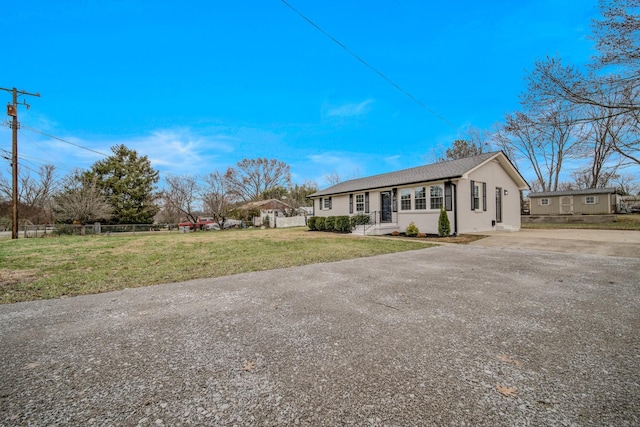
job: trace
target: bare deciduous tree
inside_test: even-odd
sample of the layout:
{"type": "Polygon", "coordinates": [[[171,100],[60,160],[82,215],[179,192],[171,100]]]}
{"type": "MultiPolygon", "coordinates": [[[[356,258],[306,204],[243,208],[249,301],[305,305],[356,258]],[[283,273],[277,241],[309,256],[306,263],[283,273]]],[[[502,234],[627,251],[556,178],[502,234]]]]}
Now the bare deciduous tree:
{"type": "Polygon", "coordinates": [[[218,224],[221,230],[224,228],[224,224],[234,206],[234,196],[230,189],[230,184],[224,175],[217,170],[203,177],[204,183],[202,194],[202,199],[205,212],[210,213],[218,224]]]}
{"type": "Polygon", "coordinates": [[[338,174],[335,170],[330,173],[323,176],[324,183],[328,186],[332,186],[337,184],[341,182],[342,180],[339,174],[338,174]]]}
{"type": "Polygon", "coordinates": [[[190,176],[174,176],[170,175],[165,178],[167,188],[160,193],[164,208],[170,211],[179,212],[180,217],[185,217],[188,221],[196,222],[197,218],[197,203],[199,199],[200,186],[196,177],[190,176]]]}
{"type": "Polygon", "coordinates": [[[260,200],[264,193],[280,186],[288,188],[291,182],[291,177],[289,165],[276,159],[258,158],[256,159],[245,159],[237,163],[237,168],[228,168],[225,178],[229,186],[229,190],[239,198],[245,201],[253,201],[260,200]]]}
{"type": "MultiPolygon", "coordinates": [[[[56,184],[55,175],[55,167],[52,165],[42,165],[37,172],[37,177],[33,177],[29,170],[24,168],[20,171],[18,191],[19,189],[19,220],[27,220],[37,224],[53,222],[53,216],[51,208],[51,199],[54,192],[56,184]]],[[[0,175],[0,199],[4,199],[8,201],[12,201],[12,186],[8,179],[4,176],[0,175]]]]}
{"type": "MultiPolygon", "coordinates": [[[[89,178],[83,171],[76,171],[63,179],[61,191],[54,196],[54,210],[59,221],[68,223],[75,222],[84,225],[96,221],[109,219],[112,215],[113,207],[102,194],[101,190],[97,184],[97,178],[89,178]]],[[[84,234],[84,226],[81,233],[84,234]]]]}

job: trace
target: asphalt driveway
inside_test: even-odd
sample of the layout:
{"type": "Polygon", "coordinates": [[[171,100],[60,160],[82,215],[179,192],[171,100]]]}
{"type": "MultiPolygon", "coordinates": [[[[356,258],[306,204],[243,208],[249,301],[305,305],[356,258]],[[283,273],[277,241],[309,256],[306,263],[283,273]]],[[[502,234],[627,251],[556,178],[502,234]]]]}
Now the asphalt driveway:
{"type": "Polygon", "coordinates": [[[450,245],[398,254],[128,290],[97,295],[0,306],[0,425],[155,425],[373,425],[609,425],[640,425],[640,259],[502,248],[450,245]]]}
{"type": "Polygon", "coordinates": [[[555,252],[574,253],[640,258],[640,231],[573,229],[524,229],[517,232],[495,232],[486,238],[473,242],[471,245],[487,247],[543,250],[555,252]]]}

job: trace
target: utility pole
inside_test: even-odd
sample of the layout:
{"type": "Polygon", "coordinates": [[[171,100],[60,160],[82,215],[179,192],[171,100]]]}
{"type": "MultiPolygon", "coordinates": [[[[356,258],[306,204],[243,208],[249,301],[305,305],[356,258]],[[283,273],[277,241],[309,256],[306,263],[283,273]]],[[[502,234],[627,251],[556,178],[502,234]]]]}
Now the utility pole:
{"type": "MultiPolygon", "coordinates": [[[[23,90],[19,91],[15,87],[11,89],[1,88],[0,89],[12,93],[12,103],[7,104],[7,115],[12,116],[11,129],[12,127],[12,239],[18,239],[18,151],[18,127],[19,127],[17,110],[18,102],[18,95],[27,95],[40,97],[40,93],[29,93],[23,90]]],[[[30,105],[23,101],[22,105],[25,105],[29,109],[30,105]]]]}

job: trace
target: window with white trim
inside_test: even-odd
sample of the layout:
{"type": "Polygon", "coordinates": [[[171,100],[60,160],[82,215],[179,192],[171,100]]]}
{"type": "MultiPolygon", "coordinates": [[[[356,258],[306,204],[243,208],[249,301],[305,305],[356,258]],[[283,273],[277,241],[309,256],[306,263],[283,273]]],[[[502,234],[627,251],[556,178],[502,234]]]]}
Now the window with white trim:
{"type": "Polygon", "coordinates": [[[472,200],[473,204],[472,209],[478,211],[480,210],[480,183],[475,182],[473,186],[473,193],[472,200]]]}
{"type": "Polygon", "coordinates": [[[597,197],[595,196],[586,196],[584,199],[584,203],[587,204],[596,204],[597,202],[597,197]]]}
{"type": "Polygon", "coordinates": [[[365,204],[365,199],[364,194],[356,194],[355,199],[356,197],[356,204],[355,202],[356,208],[356,212],[364,212],[365,204]]]}
{"type": "Polygon", "coordinates": [[[331,197],[328,197],[324,199],[324,209],[329,210],[332,208],[332,202],[331,197]]]}
{"type": "Polygon", "coordinates": [[[443,205],[443,199],[444,191],[442,185],[435,185],[430,187],[430,209],[435,210],[440,210],[443,205]]]}
{"type": "Polygon", "coordinates": [[[400,208],[402,210],[411,210],[411,189],[401,189],[400,192],[400,201],[401,199],[400,208]]]}
{"type": "Polygon", "coordinates": [[[550,199],[548,198],[541,198],[539,202],[540,205],[542,206],[546,206],[550,205],[550,199]]]}
{"type": "Polygon", "coordinates": [[[426,210],[427,203],[426,202],[426,188],[424,187],[416,187],[414,190],[414,208],[417,210],[426,210]]]}

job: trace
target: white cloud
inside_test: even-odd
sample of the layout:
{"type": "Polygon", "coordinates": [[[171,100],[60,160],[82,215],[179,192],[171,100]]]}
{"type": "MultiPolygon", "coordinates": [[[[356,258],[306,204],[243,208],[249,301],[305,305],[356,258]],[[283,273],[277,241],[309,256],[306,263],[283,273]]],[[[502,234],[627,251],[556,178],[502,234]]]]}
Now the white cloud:
{"type": "Polygon", "coordinates": [[[359,103],[350,103],[328,109],[325,114],[326,117],[339,117],[344,118],[360,116],[367,114],[371,110],[371,106],[375,100],[371,99],[368,99],[359,103]]]}

